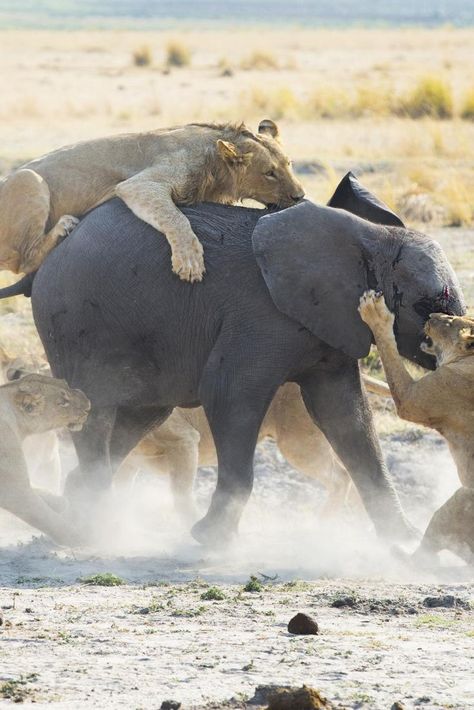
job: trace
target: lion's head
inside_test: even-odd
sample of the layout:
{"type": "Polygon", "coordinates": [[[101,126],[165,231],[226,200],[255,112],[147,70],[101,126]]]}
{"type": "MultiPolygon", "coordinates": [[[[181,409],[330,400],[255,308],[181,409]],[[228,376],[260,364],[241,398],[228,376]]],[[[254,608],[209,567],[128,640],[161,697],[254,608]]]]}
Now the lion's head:
{"type": "Polygon", "coordinates": [[[421,346],[422,350],[436,357],[438,366],[463,358],[474,355],[474,318],[452,316],[440,313],[432,313],[424,326],[425,340],[421,346]]]}
{"type": "Polygon", "coordinates": [[[65,381],[42,375],[30,374],[2,387],[11,390],[17,423],[24,434],[38,433],[52,429],[66,427],[73,431],[77,431],[81,429],[87,418],[90,408],[90,403],[86,396],[79,390],[70,389],[65,381]]]}
{"type": "MultiPolygon", "coordinates": [[[[293,205],[304,197],[304,189],[293,173],[290,161],[283,151],[279,142],[279,132],[275,122],[265,118],[259,125],[258,135],[254,134],[244,126],[228,127],[224,129],[224,137],[216,140],[217,152],[222,164],[233,183],[231,195],[234,200],[245,199],[253,199],[268,206],[272,205],[286,207],[293,205]]],[[[223,174],[218,184],[224,185],[226,181],[223,174]]]]}

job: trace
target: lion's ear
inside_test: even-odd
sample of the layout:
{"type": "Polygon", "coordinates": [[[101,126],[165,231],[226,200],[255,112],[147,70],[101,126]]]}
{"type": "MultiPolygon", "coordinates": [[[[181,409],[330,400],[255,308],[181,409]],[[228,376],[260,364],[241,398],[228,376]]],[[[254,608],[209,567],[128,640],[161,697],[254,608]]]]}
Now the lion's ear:
{"type": "Polygon", "coordinates": [[[236,162],[239,157],[239,153],[236,147],[233,143],[219,139],[216,143],[219,155],[224,160],[232,162],[236,162]]]}
{"type": "Polygon", "coordinates": [[[459,335],[463,345],[466,350],[474,348],[474,327],[467,327],[459,330],[459,335]]]}
{"type": "Polygon", "coordinates": [[[233,143],[219,139],[216,143],[219,155],[225,161],[234,165],[248,165],[253,157],[253,152],[240,152],[238,148],[233,143]]]}
{"type": "Polygon", "coordinates": [[[258,133],[263,134],[270,135],[273,139],[278,140],[280,135],[278,127],[276,123],[270,119],[263,119],[260,123],[258,127],[258,133]]]}

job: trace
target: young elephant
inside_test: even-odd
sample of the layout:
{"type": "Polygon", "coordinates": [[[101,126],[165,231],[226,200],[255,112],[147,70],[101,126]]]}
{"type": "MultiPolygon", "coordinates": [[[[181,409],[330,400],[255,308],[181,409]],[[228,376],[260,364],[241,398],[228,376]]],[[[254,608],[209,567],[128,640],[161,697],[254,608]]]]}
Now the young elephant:
{"type": "Polygon", "coordinates": [[[361,298],[359,311],[363,320],[372,329],[398,413],[403,418],[435,429],[445,437],[456,464],[462,486],[432,517],[417,554],[434,553],[443,549],[450,549],[468,561],[474,559],[474,443],[472,435],[474,428],[474,319],[435,313],[431,314],[424,328],[426,339],[421,347],[423,351],[436,357],[437,369],[418,380],[414,380],[407,371],[399,355],[393,331],[394,317],[387,307],[382,294],[368,291],[361,298]]]}
{"type": "MultiPolygon", "coordinates": [[[[337,458],[327,440],[311,419],[303,403],[299,386],[294,383],[286,383],[277,391],[260,428],[258,442],[270,437],[275,441],[281,453],[292,466],[306,475],[319,481],[327,489],[328,497],[322,512],[323,516],[337,515],[348,501],[360,508],[361,502],[349,475],[337,458]]],[[[193,409],[176,409],[161,426],[153,428],[142,440],[121,466],[114,479],[116,483],[128,482],[140,467],[146,466],[159,473],[169,474],[176,509],[186,517],[192,517],[194,513],[192,493],[193,483],[198,466],[217,466],[217,455],[210,427],[203,407],[193,409]]],[[[388,387],[382,382],[370,377],[363,377],[366,389],[381,396],[391,396],[388,387]]]]}
{"type": "Polygon", "coordinates": [[[56,508],[62,501],[39,490],[31,487],[28,472],[21,445],[25,437],[65,426],[73,431],[79,431],[87,418],[90,407],[89,401],[81,391],[70,389],[64,381],[41,375],[32,374],[0,387],[0,507],[4,508],[63,544],[72,544],[75,540],[74,534],[56,508]]]}
{"type": "Polygon", "coordinates": [[[172,270],[183,280],[200,282],[205,271],[202,246],[186,217],[176,206],[208,201],[226,203],[252,198],[267,205],[290,206],[305,196],[302,187],[293,174],[288,159],[279,145],[277,125],[267,119],[260,122],[258,136],[242,125],[195,124],[138,134],[126,134],[83,142],[54,151],[26,164],[0,182],[0,268],[27,273],[37,270],[46,256],[76,225],[80,216],[115,196],[120,197],[137,217],[163,232],[171,247],[172,270]]]}

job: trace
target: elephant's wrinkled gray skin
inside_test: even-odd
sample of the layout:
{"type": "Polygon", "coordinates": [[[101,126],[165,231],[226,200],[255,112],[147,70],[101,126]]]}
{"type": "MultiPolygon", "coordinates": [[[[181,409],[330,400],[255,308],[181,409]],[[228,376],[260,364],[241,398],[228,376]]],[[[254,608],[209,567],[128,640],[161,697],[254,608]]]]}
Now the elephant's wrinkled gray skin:
{"type": "Polygon", "coordinates": [[[115,199],[91,212],[67,240],[49,255],[35,277],[32,296],[35,321],[55,376],[84,391],[93,404],[85,429],[73,436],[81,468],[67,481],[70,496],[109,487],[114,469],[153,423],[165,420],[174,406],[204,406],[215,440],[219,460],[218,483],[207,515],[192,529],[197,541],[219,542],[233,534],[252,488],[254,450],[260,424],[277,387],[287,380],[299,383],[309,412],[324,433],[353,478],[380,535],[401,539],[410,533],[383,461],[370,412],[360,381],[357,359],[368,353],[372,335],[357,313],[358,298],[369,287],[382,289],[396,314],[398,344],[404,356],[433,368],[433,360],[419,350],[423,323],[432,310],[460,314],[465,310],[457,281],[440,248],[431,239],[402,228],[376,225],[341,210],[304,202],[284,211],[266,214],[259,210],[208,204],[183,209],[205,249],[207,274],[202,284],[184,284],[169,271],[169,248],[165,240],[115,199]]]}

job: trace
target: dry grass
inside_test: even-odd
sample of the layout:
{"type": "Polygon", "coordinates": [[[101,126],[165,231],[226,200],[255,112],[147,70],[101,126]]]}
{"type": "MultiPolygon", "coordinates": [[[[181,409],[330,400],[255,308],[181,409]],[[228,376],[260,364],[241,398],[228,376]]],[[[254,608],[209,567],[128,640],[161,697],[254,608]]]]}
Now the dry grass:
{"type": "Polygon", "coordinates": [[[267,51],[257,50],[241,60],[240,65],[241,69],[246,70],[274,70],[279,69],[279,64],[274,54],[267,51]]]}
{"type": "Polygon", "coordinates": [[[449,83],[436,75],[427,75],[420,78],[412,91],[395,103],[395,112],[408,116],[415,119],[427,116],[437,119],[447,119],[452,118],[454,112],[452,91],[449,83]]]}
{"type": "Polygon", "coordinates": [[[474,121],[474,89],[470,89],[465,95],[461,107],[460,115],[462,119],[467,120],[474,121]]]}
{"type": "Polygon", "coordinates": [[[134,50],[132,54],[132,60],[134,65],[139,67],[148,66],[152,64],[153,58],[151,48],[147,45],[142,45],[142,46],[134,50]]]}
{"type": "Polygon", "coordinates": [[[168,43],[166,50],[166,65],[169,67],[176,67],[180,68],[189,66],[191,63],[191,53],[188,47],[183,43],[175,40],[168,43]]]}
{"type": "Polygon", "coordinates": [[[5,32],[0,35],[0,59],[9,82],[3,85],[0,109],[0,174],[29,159],[62,145],[107,134],[146,130],[193,121],[245,120],[254,130],[261,118],[269,116],[279,121],[285,149],[294,160],[324,164],[326,172],[306,171],[302,178],[309,197],[325,200],[345,170],[362,164],[374,166],[362,179],[397,209],[407,195],[426,194],[434,204],[443,208],[446,221],[467,223],[474,188],[474,99],[469,71],[474,30],[299,30],[288,34],[287,30],[268,29],[263,49],[260,29],[224,31],[136,32],[5,32]],[[400,102],[414,95],[421,85],[435,107],[416,119],[400,114],[400,102]],[[131,59],[135,52],[151,62],[141,71],[131,59]],[[426,68],[442,82],[425,84],[426,68]],[[159,69],[171,63],[181,71],[165,73],[159,69]],[[451,95],[453,118],[438,119],[449,108],[451,95]],[[454,207],[448,209],[447,194],[454,207]]]}

